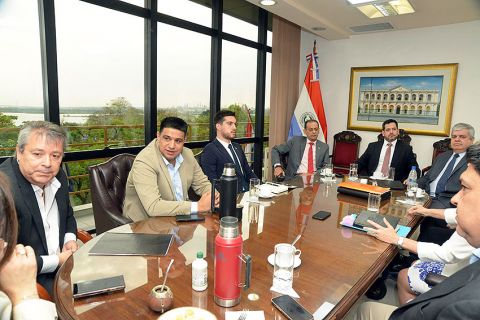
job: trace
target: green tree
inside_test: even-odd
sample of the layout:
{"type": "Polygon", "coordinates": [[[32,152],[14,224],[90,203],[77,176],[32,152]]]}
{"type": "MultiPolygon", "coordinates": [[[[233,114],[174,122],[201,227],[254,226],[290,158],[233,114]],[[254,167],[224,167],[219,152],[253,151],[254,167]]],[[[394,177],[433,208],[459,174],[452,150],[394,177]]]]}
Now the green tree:
{"type": "Polygon", "coordinates": [[[0,156],[11,156],[14,152],[10,149],[2,149],[5,148],[14,148],[16,145],[16,141],[18,134],[18,130],[12,129],[10,128],[16,128],[15,121],[19,117],[15,116],[6,115],[0,112],[0,156]]]}

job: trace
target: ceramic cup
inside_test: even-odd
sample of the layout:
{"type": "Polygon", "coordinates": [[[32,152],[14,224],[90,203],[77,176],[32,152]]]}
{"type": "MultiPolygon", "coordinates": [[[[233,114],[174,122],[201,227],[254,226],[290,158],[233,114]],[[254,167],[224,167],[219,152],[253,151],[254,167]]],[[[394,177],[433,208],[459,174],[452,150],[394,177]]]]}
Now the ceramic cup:
{"type": "Polygon", "coordinates": [[[149,303],[149,307],[154,311],[163,313],[171,309],[173,305],[173,294],[171,290],[168,286],[164,286],[162,291],[162,285],[157,285],[150,292],[148,301],[149,303]]]}

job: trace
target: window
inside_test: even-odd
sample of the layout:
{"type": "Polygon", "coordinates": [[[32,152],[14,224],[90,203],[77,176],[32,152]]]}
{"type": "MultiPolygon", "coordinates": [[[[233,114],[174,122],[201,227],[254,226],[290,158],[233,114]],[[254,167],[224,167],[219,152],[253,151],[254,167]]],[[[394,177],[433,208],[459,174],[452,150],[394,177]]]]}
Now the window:
{"type": "Polygon", "coordinates": [[[224,32],[232,34],[254,41],[258,41],[258,7],[251,4],[246,1],[230,0],[224,0],[223,29],[224,32]]]}
{"type": "Polygon", "coordinates": [[[185,120],[189,125],[187,141],[209,140],[209,130],[210,104],[209,100],[210,88],[210,37],[198,33],[159,23],[158,28],[158,49],[157,112],[158,124],[166,116],[177,116],[185,120]]]}
{"type": "Polygon", "coordinates": [[[237,137],[244,137],[248,136],[247,126],[249,122],[247,112],[249,112],[253,122],[253,128],[255,122],[254,118],[255,110],[256,74],[257,50],[252,48],[247,47],[224,40],[222,46],[222,78],[221,109],[229,109],[236,112],[238,125],[237,126],[237,137]]]}
{"type": "Polygon", "coordinates": [[[181,19],[190,21],[204,26],[211,27],[212,17],[212,13],[211,9],[212,5],[212,0],[196,0],[192,1],[186,0],[158,0],[158,12],[173,16],[181,19]]]}
{"type": "Polygon", "coordinates": [[[0,74],[0,156],[8,156],[13,155],[19,130],[24,121],[44,120],[41,61],[39,30],[38,7],[36,0],[26,0],[22,1],[6,1],[0,2],[0,41],[1,45],[0,74]]]}
{"type": "Polygon", "coordinates": [[[144,20],[138,17],[74,0],[55,1],[56,14],[60,121],[69,131],[69,150],[93,150],[109,147],[144,146],[144,111],[144,87],[143,38],[144,20]]]}
{"type": "Polygon", "coordinates": [[[271,53],[267,53],[266,56],[266,68],[265,89],[265,104],[264,125],[264,136],[268,136],[269,134],[269,129],[270,121],[269,117],[270,113],[270,102],[271,80],[271,53]]]}

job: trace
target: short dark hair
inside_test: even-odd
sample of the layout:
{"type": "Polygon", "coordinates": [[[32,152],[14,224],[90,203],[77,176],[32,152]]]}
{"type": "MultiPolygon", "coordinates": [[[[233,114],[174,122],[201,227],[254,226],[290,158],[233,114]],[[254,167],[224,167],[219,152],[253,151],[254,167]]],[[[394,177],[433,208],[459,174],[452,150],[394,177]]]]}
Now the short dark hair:
{"type": "Polygon", "coordinates": [[[18,228],[17,216],[8,181],[6,177],[3,173],[0,173],[0,237],[7,243],[7,247],[5,249],[5,253],[0,263],[0,270],[4,264],[11,256],[13,252],[16,245],[17,236],[18,228]]]}
{"type": "Polygon", "coordinates": [[[467,149],[466,154],[466,159],[469,164],[473,166],[477,173],[480,175],[480,142],[475,142],[477,143],[473,144],[467,149]]]}
{"type": "Polygon", "coordinates": [[[184,132],[185,136],[187,135],[188,125],[183,119],[176,117],[167,117],[162,120],[160,124],[160,128],[159,133],[160,131],[161,133],[164,128],[171,128],[179,130],[183,132],[184,132]]]}
{"type": "Polygon", "coordinates": [[[230,116],[236,117],[236,116],[235,112],[227,109],[225,109],[217,112],[214,117],[214,123],[217,124],[221,124],[224,120],[225,117],[230,116]]]}
{"type": "Polygon", "coordinates": [[[319,127],[319,122],[317,120],[313,119],[308,119],[310,120],[306,120],[304,123],[304,129],[308,128],[307,127],[307,124],[310,122],[314,122],[318,124],[319,127]]]}
{"type": "Polygon", "coordinates": [[[385,126],[388,124],[392,123],[396,123],[395,124],[398,130],[398,122],[396,120],[392,119],[388,119],[386,120],[382,123],[382,130],[385,130],[385,126]]]}

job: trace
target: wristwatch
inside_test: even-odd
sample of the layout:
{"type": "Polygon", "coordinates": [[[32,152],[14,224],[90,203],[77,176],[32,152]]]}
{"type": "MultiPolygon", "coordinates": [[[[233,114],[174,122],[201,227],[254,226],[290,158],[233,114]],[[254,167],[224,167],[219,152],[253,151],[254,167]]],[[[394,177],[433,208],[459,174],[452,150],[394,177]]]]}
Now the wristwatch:
{"type": "Polygon", "coordinates": [[[396,243],[397,246],[401,249],[403,249],[403,245],[404,241],[405,238],[403,237],[399,237],[399,238],[396,243]]]}

